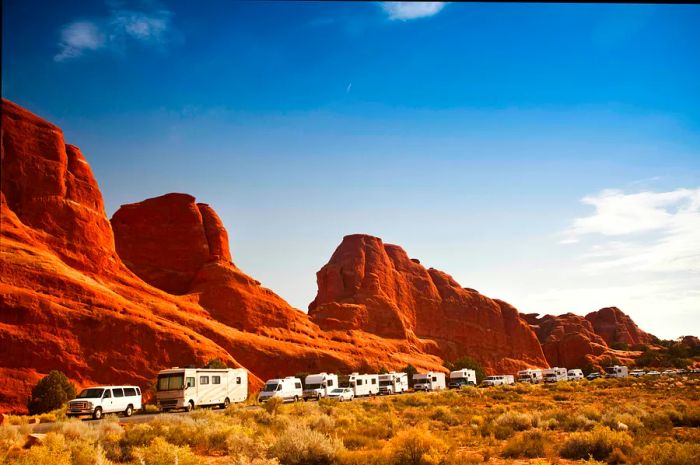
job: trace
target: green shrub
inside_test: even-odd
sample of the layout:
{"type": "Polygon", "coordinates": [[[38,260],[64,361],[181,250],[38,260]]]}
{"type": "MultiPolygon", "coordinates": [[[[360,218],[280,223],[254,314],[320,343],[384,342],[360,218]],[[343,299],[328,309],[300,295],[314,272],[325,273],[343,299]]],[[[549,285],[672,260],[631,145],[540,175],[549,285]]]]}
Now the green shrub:
{"type": "Polygon", "coordinates": [[[46,376],[39,381],[36,386],[32,389],[31,398],[28,404],[28,409],[30,414],[40,414],[61,408],[67,401],[75,398],[76,394],[75,387],[61,371],[53,370],[46,376]]]}
{"type": "Polygon", "coordinates": [[[564,443],[560,451],[560,455],[565,458],[574,459],[585,459],[591,457],[596,460],[606,460],[615,448],[619,449],[623,453],[628,453],[632,447],[632,438],[625,432],[613,431],[606,427],[598,426],[589,432],[577,433],[573,433],[564,443]]]}
{"type": "Polygon", "coordinates": [[[467,356],[461,358],[454,361],[446,361],[442,364],[451,371],[454,371],[464,369],[470,369],[475,371],[477,384],[481,382],[485,377],[485,371],[483,365],[482,365],[474,359],[467,356]]]}
{"type": "Polygon", "coordinates": [[[209,360],[206,365],[205,368],[214,369],[226,369],[229,367],[228,366],[225,362],[218,358],[214,358],[214,359],[209,360]]]}
{"type": "Polygon", "coordinates": [[[326,465],[332,463],[342,446],[340,441],[320,432],[311,430],[304,424],[292,423],[284,432],[280,434],[272,444],[269,450],[269,455],[279,460],[282,465],[326,465]]]}
{"type": "Polygon", "coordinates": [[[507,442],[503,451],[502,456],[509,458],[519,458],[524,457],[528,458],[545,457],[545,435],[540,431],[535,430],[521,433],[507,442]]]}
{"type": "Polygon", "coordinates": [[[188,446],[182,447],[167,443],[162,437],[156,437],[148,446],[136,448],[133,453],[135,458],[143,465],[171,465],[175,464],[182,465],[196,465],[201,462],[192,452],[188,446]]]}

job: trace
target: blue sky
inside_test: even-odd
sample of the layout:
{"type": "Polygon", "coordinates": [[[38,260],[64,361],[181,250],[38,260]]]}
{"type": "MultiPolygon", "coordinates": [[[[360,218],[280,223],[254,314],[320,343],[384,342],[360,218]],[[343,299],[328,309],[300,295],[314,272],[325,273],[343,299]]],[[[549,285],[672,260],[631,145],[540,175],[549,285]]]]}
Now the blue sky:
{"type": "Polygon", "coordinates": [[[110,216],[120,205],[171,192],[188,192],[217,209],[229,231],[235,263],[304,311],[315,295],[315,275],[345,234],[365,232],[400,245],[424,264],[450,272],[461,284],[511,302],[524,312],[584,314],[610,304],[619,306],[646,329],[664,338],[700,332],[700,115],[700,12],[698,5],[384,4],[379,3],[263,2],[143,2],[44,2],[7,0],[3,17],[3,95],[64,128],[67,141],[82,148],[96,175],[110,216]]]}

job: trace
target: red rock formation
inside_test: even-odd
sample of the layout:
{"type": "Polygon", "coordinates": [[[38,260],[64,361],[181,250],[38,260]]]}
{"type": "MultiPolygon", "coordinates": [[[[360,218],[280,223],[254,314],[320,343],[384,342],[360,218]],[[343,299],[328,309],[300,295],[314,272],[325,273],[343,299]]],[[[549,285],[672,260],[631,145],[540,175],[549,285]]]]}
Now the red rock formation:
{"type": "Polygon", "coordinates": [[[603,338],[608,345],[625,344],[631,346],[652,343],[654,337],[640,329],[631,318],[616,307],[609,307],[587,314],[585,318],[590,321],[595,332],[603,338]]]}
{"type": "Polygon", "coordinates": [[[582,367],[592,362],[598,357],[609,352],[608,346],[603,339],[594,332],[591,323],[583,317],[570,313],[558,316],[548,315],[538,318],[537,314],[520,315],[523,319],[529,323],[536,333],[548,362],[551,366],[566,367],[582,367]]]}
{"type": "Polygon", "coordinates": [[[318,291],[316,298],[309,306],[309,316],[324,329],[343,329],[362,330],[388,338],[405,338],[442,357],[452,359],[467,355],[476,358],[492,371],[503,370],[510,372],[526,366],[548,366],[535,335],[520,317],[516,309],[504,302],[491,299],[471,290],[463,289],[450,275],[434,269],[426,269],[416,260],[411,260],[403,249],[394,245],[384,244],[380,238],[364,235],[351,235],[345,237],[327,264],[317,273],[318,291]]]}

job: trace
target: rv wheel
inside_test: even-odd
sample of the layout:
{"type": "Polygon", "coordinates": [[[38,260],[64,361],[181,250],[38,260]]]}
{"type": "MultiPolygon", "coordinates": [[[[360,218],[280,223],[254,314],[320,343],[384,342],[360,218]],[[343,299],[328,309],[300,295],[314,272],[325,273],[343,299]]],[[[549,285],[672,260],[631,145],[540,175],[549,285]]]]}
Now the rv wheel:
{"type": "Polygon", "coordinates": [[[224,400],[224,404],[223,402],[222,406],[225,410],[230,404],[230,402],[229,398],[227,398],[224,400]]]}
{"type": "Polygon", "coordinates": [[[101,407],[97,407],[94,412],[93,415],[93,419],[98,420],[102,418],[102,409],[101,407]]]}
{"type": "Polygon", "coordinates": [[[124,413],[124,414],[126,417],[130,417],[132,415],[133,411],[133,407],[132,405],[128,405],[124,413]]]}
{"type": "Polygon", "coordinates": [[[190,400],[187,405],[186,407],[186,411],[188,412],[192,412],[190,411],[194,410],[194,404],[192,400],[190,400]]]}
{"type": "Polygon", "coordinates": [[[299,397],[298,396],[294,396],[294,401],[295,403],[299,401],[299,397]]]}

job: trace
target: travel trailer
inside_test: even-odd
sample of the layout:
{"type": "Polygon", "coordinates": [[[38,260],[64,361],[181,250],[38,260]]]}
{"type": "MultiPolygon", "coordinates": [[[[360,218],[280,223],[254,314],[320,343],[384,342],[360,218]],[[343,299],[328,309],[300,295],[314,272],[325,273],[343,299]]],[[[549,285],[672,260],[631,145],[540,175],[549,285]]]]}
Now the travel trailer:
{"type": "Polygon", "coordinates": [[[315,399],[317,400],[328,396],[330,392],[339,386],[338,381],[338,376],[334,374],[330,374],[323,372],[325,373],[312,374],[305,377],[303,395],[304,400],[311,399],[315,399]]]}
{"type": "Polygon", "coordinates": [[[513,375],[492,375],[494,376],[489,376],[484,379],[481,384],[483,386],[492,386],[503,385],[514,384],[514,379],[513,375]]]}
{"type": "Polygon", "coordinates": [[[423,374],[419,373],[413,375],[414,385],[414,391],[432,391],[441,390],[446,388],[445,378],[445,374],[441,372],[428,372],[423,374]]]}
{"type": "Polygon", "coordinates": [[[543,378],[545,383],[555,383],[561,381],[566,381],[568,376],[566,368],[556,367],[548,369],[543,370],[543,378]]]}
{"type": "Polygon", "coordinates": [[[605,378],[622,378],[628,376],[628,366],[620,366],[616,365],[609,367],[605,367],[605,378]]]}
{"type": "Polygon", "coordinates": [[[405,392],[409,389],[407,374],[402,372],[398,373],[394,371],[389,373],[379,374],[378,381],[379,379],[379,394],[395,394],[405,392]]]}
{"type": "Polygon", "coordinates": [[[199,406],[212,406],[217,405],[225,407],[232,403],[242,402],[247,399],[248,391],[248,371],[242,368],[234,369],[184,368],[175,367],[170,369],[161,370],[158,375],[156,389],[156,398],[158,406],[164,411],[175,409],[183,409],[190,411],[199,406]]]}
{"type": "Polygon", "coordinates": [[[348,382],[348,386],[354,391],[354,397],[377,395],[379,392],[379,375],[375,374],[365,374],[353,373],[349,375],[348,382]]]}
{"type": "Polygon", "coordinates": [[[258,397],[258,402],[263,402],[268,400],[273,397],[281,398],[284,401],[292,401],[296,402],[301,399],[303,399],[303,391],[301,379],[292,376],[280,379],[271,379],[266,382],[258,397]]]}
{"type": "Polygon", "coordinates": [[[90,415],[95,419],[101,419],[105,413],[122,413],[128,417],[135,411],[141,410],[142,406],[142,397],[140,388],[137,386],[98,386],[84,389],[80,392],[76,398],[69,401],[66,416],[76,416],[90,415]]]}
{"type": "Polygon", "coordinates": [[[583,373],[581,369],[569,369],[567,373],[567,378],[569,381],[580,380],[584,378],[584,377],[583,373]]]}
{"type": "Polygon", "coordinates": [[[525,369],[527,370],[522,370],[518,372],[517,382],[521,382],[535,384],[543,383],[543,373],[541,369],[525,369]]]}
{"type": "Polygon", "coordinates": [[[476,385],[476,373],[474,370],[466,369],[462,369],[460,370],[452,371],[449,376],[449,388],[453,389],[456,388],[460,388],[463,386],[472,385],[476,385]]]}

